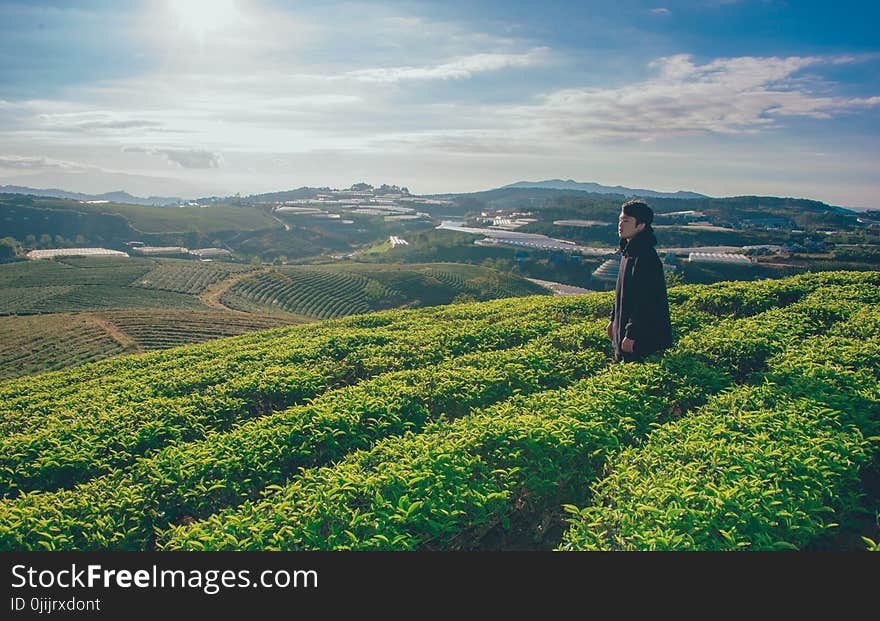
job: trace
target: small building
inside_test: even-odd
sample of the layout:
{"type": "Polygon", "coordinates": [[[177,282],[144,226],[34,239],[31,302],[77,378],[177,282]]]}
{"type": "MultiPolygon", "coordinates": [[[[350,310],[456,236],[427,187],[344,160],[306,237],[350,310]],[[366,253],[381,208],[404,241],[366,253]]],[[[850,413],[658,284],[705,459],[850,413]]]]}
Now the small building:
{"type": "Polygon", "coordinates": [[[145,255],[184,255],[189,254],[189,250],[185,247],[171,246],[164,247],[142,246],[140,247],[132,248],[132,252],[145,255]]]}
{"type": "Polygon", "coordinates": [[[744,254],[726,253],[692,252],[689,255],[688,261],[694,263],[717,263],[735,265],[744,265],[748,266],[753,264],[752,260],[744,254]]]}
{"type": "Polygon", "coordinates": [[[282,213],[286,215],[317,215],[326,213],[324,209],[309,207],[299,207],[285,206],[283,207],[279,207],[274,210],[276,212],[282,213]]]}
{"type": "Polygon", "coordinates": [[[654,218],[664,217],[675,218],[687,220],[705,218],[705,213],[700,211],[692,210],[685,210],[681,211],[656,213],[654,218]]]}
{"type": "Polygon", "coordinates": [[[232,253],[228,250],[220,248],[212,248],[208,248],[194,249],[189,251],[189,254],[202,258],[206,258],[220,256],[228,256],[232,253]]]}
{"type": "Polygon", "coordinates": [[[26,253],[27,258],[32,260],[49,259],[60,257],[130,257],[127,253],[120,251],[112,250],[104,248],[67,248],[65,249],[50,249],[32,250],[26,253]]]}

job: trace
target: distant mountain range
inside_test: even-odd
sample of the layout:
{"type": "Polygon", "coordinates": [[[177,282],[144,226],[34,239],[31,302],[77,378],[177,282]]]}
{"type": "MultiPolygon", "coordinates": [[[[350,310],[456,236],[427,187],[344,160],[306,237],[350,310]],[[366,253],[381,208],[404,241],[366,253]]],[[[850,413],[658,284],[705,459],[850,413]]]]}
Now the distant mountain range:
{"type": "Polygon", "coordinates": [[[167,206],[168,205],[176,205],[184,199],[177,197],[159,197],[153,196],[145,198],[131,195],[124,191],[117,191],[94,195],[72,192],[55,188],[45,189],[38,189],[21,186],[5,185],[0,185],[0,193],[11,193],[85,201],[105,201],[130,204],[167,206]]]}
{"type": "Polygon", "coordinates": [[[626,196],[652,197],[686,199],[709,198],[708,196],[692,192],[678,191],[673,193],[661,192],[645,189],[636,189],[619,186],[606,186],[591,182],[577,182],[573,180],[566,180],[554,179],[541,181],[522,181],[502,186],[501,189],[518,188],[532,188],[566,190],[572,190],[603,194],[617,194],[626,196]]]}
{"type": "MultiPolygon", "coordinates": [[[[606,186],[591,182],[577,182],[573,180],[552,179],[540,181],[521,181],[503,186],[494,190],[473,193],[457,194],[453,193],[424,195],[429,198],[452,198],[464,196],[479,196],[488,194],[528,192],[543,191],[556,192],[575,191],[589,193],[622,195],[628,197],[687,199],[709,199],[714,197],[686,191],[666,192],[617,186],[606,186]]],[[[87,194],[54,188],[43,189],[14,185],[0,185],[0,194],[9,193],[59,198],[83,201],[105,201],[130,204],[164,206],[176,205],[191,200],[201,203],[214,203],[228,200],[241,201],[243,197],[239,196],[220,197],[216,196],[192,199],[159,196],[139,197],[122,190],[100,194],[87,194]]],[[[331,191],[329,187],[312,187],[304,186],[299,188],[247,196],[243,200],[261,202],[290,200],[314,197],[317,193],[331,191]]],[[[869,208],[845,208],[812,201],[824,208],[844,213],[852,213],[865,211],[869,208]]]]}

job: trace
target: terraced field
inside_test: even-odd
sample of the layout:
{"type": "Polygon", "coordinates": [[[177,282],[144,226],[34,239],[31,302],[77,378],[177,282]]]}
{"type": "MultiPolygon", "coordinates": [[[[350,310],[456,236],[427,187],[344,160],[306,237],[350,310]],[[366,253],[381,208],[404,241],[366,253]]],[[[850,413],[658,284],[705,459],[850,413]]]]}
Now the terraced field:
{"type": "Polygon", "coordinates": [[[54,370],[127,352],[132,353],[175,346],[293,323],[301,323],[388,308],[445,304],[464,297],[473,300],[545,292],[526,281],[474,266],[443,266],[438,278],[433,275],[434,266],[365,266],[354,265],[280,268],[229,263],[150,258],[86,257],[14,263],[0,266],[0,315],[11,345],[0,361],[0,379],[54,370]],[[43,320],[23,321],[26,315],[39,315],[43,320]],[[78,313],[92,313],[87,317],[73,317],[78,313]]]}
{"type": "Polygon", "coordinates": [[[146,308],[163,309],[194,309],[205,308],[204,304],[194,296],[164,291],[152,291],[136,287],[96,285],[72,285],[64,286],[12,288],[0,289],[0,315],[22,314],[38,314],[113,309],[142,309],[146,308]]]}
{"type": "Polygon", "coordinates": [[[524,291],[529,290],[519,281],[502,275],[488,274],[474,266],[463,264],[427,264],[424,268],[427,274],[450,287],[462,293],[474,295],[478,299],[501,297],[512,297],[524,295],[524,291]]]}
{"type": "Polygon", "coordinates": [[[548,293],[546,289],[522,278],[480,266],[461,263],[424,263],[394,265],[344,264],[330,268],[364,275],[375,279],[389,287],[397,290],[407,297],[416,298],[423,296],[429,299],[423,305],[432,305],[436,303],[447,303],[457,295],[464,294],[472,296],[474,301],[482,301],[504,297],[516,297],[535,294],[544,295],[548,293]],[[439,282],[444,290],[434,293],[426,291],[426,285],[436,287],[439,282]],[[447,301],[434,301],[434,296],[447,301]]]}
{"type": "Polygon", "coordinates": [[[523,279],[478,266],[451,264],[421,264],[388,266],[346,264],[329,266],[290,267],[257,274],[239,281],[219,299],[228,307],[247,312],[271,312],[276,311],[325,319],[398,307],[414,307],[447,304],[464,299],[472,301],[541,294],[546,294],[547,290],[523,279]]]}
{"type": "Polygon", "coordinates": [[[120,287],[126,286],[144,274],[156,265],[156,261],[150,259],[109,257],[70,257],[54,260],[29,261],[0,265],[0,290],[11,288],[96,285],[120,287]]]}
{"type": "MultiPolygon", "coordinates": [[[[161,264],[157,259],[103,257],[83,257],[13,263],[0,266],[0,315],[62,313],[94,310],[148,308],[199,308],[204,306],[198,299],[190,295],[171,291],[152,291],[130,285],[161,264]]],[[[198,263],[192,262],[195,270],[198,263]]]]}
{"type": "Polygon", "coordinates": [[[215,310],[179,310],[145,309],[0,317],[0,338],[5,346],[0,351],[0,379],[7,379],[62,369],[126,353],[134,353],[163,349],[287,325],[292,322],[273,317],[237,313],[215,310]]]}
{"type": "Polygon", "coordinates": [[[199,295],[205,291],[212,285],[223,281],[232,275],[255,270],[255,266],[220,262],[198,262],[175,259],[164,259],[149,271],[130,283],[135,287],[195,295],[199,295]]]}
{"type": "Polygon", "coordinates": [[[86,315],[57,314],[48,316],[12,316],[0,317],[0,342],[4,343],[0,351],[0,380],[70,367],[124,353],[126,349],[101,326],[86,315]]]}
{"type": "Polygon", "coordinates": [[[0,354],[0,378],[10,378],[66,368],[124,353],[133,353],[194,343],[308,320],[294,317],[271,318],[261,314],[244,314],[211,308],[199,298],[211,287],[222,286],[224,280],[256,269],[252,266],[227,263],[145,258],[88,257],[54,259],[0,265],[0,332],[5,346],[0,354]]]}
{"type": "Polygon", "coordinates": [[[613,364],[604,331],[612,294],[557,297],[537,296],[359,315],[88,364],[74,369],[0,383],[0,547],[4,549],[260,550],[661,549],[691,550],[870,549],[880,540],[880,495],[871,481],[880,453],[880,273],[827,272],[778,280],[677,287],[668,292],[676,339],[675,347],[640,364],[613,364]]]}
{"type": "MultiPolygon", "coordinates": [[[[366,278],[351,274],[326,272],[318,269],[300,268],[264,272],[238,282],[219,299],[221,303],[231,308],[247,312],[257,312],[261,310],[282,311],[292,314],[328,318],[351,314],[365,313],[371,310],[364,290],[370,281],[366,278]]],[[[376,293],[384,298],[388,297],[384,287],[376,293]]]]}
{"type": "Polygon", "coordinates": [[[139,310],[135,311],[108,311],[95,314],[110,323],[134,342],[138,351],[145,351],[175,347],[186,344],[201,343],[209,340],[278,327],[291,323],[273,317],[254,315],[246,315],[214,310],[171,311],[159,310],[139,310]]]}

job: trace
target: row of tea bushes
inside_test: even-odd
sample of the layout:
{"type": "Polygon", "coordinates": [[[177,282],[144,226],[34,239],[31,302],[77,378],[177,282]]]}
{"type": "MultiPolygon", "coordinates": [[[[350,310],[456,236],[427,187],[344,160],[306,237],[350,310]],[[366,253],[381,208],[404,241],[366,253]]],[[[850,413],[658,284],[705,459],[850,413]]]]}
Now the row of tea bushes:
{"type": "Polygon", "coordinates": [[[467,414],[470,409],[483,407],[516,395],[566,384],[590,374],[608,362],[610,346],[604,338],[604,321],[566,327],[529,345],[512,349],[463,356],[438,365],[417,370],[389,373],[351,387],[329,392],[309,403],[242,424],[227,434],[213,433],[200,442],[171,446],[125,470],[91,480],[72,489],[49,493],[34,492],[0,504],[0,549],[84,549],[103,548],[150,549],[155,529],[185,519],[205,517],[222,508],[256,497],[263,488],[283,483],[301,468],[314,467],[343,457],[352,450],[369,448],[377,439],[422,429],[429,422],[467,414]]]}
{"type": "MultiPolygon", "coordinates": [[[[159,449],[170,443],[195,441],[212,431],[228,429],[235,423],[280,409],[319,395],[330,388],[354,383],[389,371],[435,364],[446,358],[469,352],[509,347],[528,341],[552,329],[552,323],[536,321],[528,324],[475,324],[449,335],[441,325],[426,325],[395,335],[373,335],[371,345],[359,339],[360,347],[344,349],[345,355],[340,359],[331,352],[325,357],[303,365],[270,366],[251,373],[235,375],[222,384],[179,397],[155,397],[136,404],[126,403],[111,409],[43,416],[40,427],[0,437],[0,493],[8,497],[26,491],[64,488],[130,463],[136,458],[159,449]]],[[[176,372],[185,375],[185,368],[176,372]]]]}
{"type": "MultiPolygon", "coordinates": [[[[860,513],[860,469],[880,454],[880,342],[875,335],[863,340],[828,335],[793,347],[771,359],[762,385],[744,386],[716,398],[694,416],[663,427],[644,446],[620,453],[608,477],[596,486],[593,505],[582,510],[571,506],[572,522],[561,549],[659,550],[800,549],[832,534],[839,524],[860,513]]],[[[872,314],[880,317],[880,307],[873,305],[872,314]]]]}
{"type": "MultiPolygon", "coordinates": [[[[386,440],[370,451],[356,453],[332,467],[310,470],[275,495],[173,530],[163,546],[168,549],[308,549],[317,548],[360,549],[437,548],[475,545],[483,534],[526,513],[532,516],[573,497],[599,475],[607,457],[620,447],[639,442],[655,426],[701,402],[729,382],[722,371],[736,372],[742,369],[739,359],[725,370],[722,359],[700,359],[697,346],[721,351],[732,335],[711,325],[702,336],[663,356],[658,362],[614,367],[571,388],[508,402],[424,433],[386,440]]],[[[822,327],[801,310],[772,309],[755,317],[734,321],[735,334],[765,329],[748,373],[764,367],[767,358],[793,340],[815,334],[822,327]]]]}

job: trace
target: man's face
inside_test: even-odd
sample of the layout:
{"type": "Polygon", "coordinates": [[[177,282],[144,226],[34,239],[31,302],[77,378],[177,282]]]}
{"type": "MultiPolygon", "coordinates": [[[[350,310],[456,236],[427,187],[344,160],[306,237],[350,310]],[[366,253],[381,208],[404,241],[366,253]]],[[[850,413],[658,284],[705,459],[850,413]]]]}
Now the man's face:
{"type": "Polygon", "coordinates": [[[623,211],[621,211],[618,224],[618,234],[621,239],[631,240],[638,233],[645,229],[646,223],[643,222],[637,225],[635,217],[626,215],[623,211]]]}

